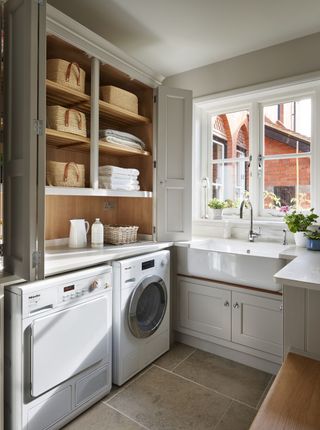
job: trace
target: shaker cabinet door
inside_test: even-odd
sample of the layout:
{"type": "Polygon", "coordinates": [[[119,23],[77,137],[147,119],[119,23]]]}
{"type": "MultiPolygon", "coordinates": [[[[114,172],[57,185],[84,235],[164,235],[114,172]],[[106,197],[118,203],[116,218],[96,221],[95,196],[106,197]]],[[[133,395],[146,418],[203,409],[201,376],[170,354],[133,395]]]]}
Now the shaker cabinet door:
{"type": "Polygon", "coordinates": [[[157,106],[158,112],[157,135],[157,164],[156,187],[156,212],[157,240],[163,241],[170,240],[191,240],[192,204],[192,91],[173,89],[162,86],[158,89],[158,101],[157,106]]]}
{"type": "Polygon", "coordinates": [[[242,345],[273,354],[278,356],[282,356],[283,344],[282,301],[278,299],[274,299],[236,292],[232,292],[232,341],[242,345]]]}
{"type": "Polygon", "coordinates": [[[178,325],[177,329],[189,329],[193,335],[197,333],[201,338],[201,334],[215,337],[227,340],[231,340],[231,292],[226,289],[204,285],[199,282],[191,282],[178,278],[178,325]]]}
{"type": "Polygon", "coordinates": [[[4,62],[5,70],[5,110],[4,127],[5,131],[4,160],[4,263],[6,271],[28,280],[32,280],[43,276],[43,216],[44,184],[43,164],[45,142],[43,132],[41,136],[40,126],[45,127],[45,122],[39,122],[45,115],[45,100],[44,96],[45,80],[45,32],[46,6],[45,1],[41,2],[26,0],[8,0],[5,4],[5,25],[4,32],[5,54],[4,62]]]}

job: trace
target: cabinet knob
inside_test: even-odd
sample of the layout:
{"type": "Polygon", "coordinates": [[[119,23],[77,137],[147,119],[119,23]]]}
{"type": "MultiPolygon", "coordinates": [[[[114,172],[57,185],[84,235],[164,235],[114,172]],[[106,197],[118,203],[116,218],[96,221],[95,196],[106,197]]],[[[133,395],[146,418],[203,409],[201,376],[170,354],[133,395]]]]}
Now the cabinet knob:
{"type": "Polygon", "coordinates": [[[224,306],[227,307],[231,306],[230,305],[228,300],[224,302],[224,306]]]}
{"type": "Polygon", "coordinates": [[[238,302],[236,302],[233,306],[234,309],[236,309],[240,308],[240,306],[238,302]]]}

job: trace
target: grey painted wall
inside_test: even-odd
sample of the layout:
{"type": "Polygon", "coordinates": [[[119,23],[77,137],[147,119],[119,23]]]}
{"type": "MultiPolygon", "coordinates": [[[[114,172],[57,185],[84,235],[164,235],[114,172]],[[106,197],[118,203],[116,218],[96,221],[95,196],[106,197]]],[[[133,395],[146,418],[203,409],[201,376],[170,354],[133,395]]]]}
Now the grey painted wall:
{"type": "Polygon", "coordinates": [[[319,53],[320,43],[320,32],[315,34],[239,56],[227,60],[212,64],[166,78],[164,84],[168,86],[193,90],[194,97],[206,95],[276,80],[312,72],[320,71],[320,57],[319,53]]]}

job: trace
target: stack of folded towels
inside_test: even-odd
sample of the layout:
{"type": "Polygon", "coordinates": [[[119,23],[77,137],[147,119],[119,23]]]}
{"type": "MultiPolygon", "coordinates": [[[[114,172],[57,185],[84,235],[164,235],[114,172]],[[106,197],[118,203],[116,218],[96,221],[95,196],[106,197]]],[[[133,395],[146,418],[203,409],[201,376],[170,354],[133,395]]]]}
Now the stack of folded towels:
{"type": "Polygon", "coordinates": [[[114,190],[138,191],[140,188],[139,184],[138,177],[140,173],[139,170],[135,169],[120,168],[120,167],[109,165],[104,166],[99,166],[99,187],[114,190]]]}
{"type": "Polygon", "coordinates": [[[122,146],[125,146],[143,151],[145,150],[145,143],[140,139],[134,135],[129,133],[119,131],[111,129],[105,129],[99,131],[99,138],[107,142],[122,146]]]}

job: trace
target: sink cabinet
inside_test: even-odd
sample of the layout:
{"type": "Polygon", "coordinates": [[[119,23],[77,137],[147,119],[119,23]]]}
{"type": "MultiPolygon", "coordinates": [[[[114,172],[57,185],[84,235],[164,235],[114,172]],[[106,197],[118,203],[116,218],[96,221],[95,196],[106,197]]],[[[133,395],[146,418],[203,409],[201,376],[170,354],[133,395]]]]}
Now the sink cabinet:
{"type": "Polygon", "coordinates": [[[187,280],[183,278],[178,278],[179,326],[192,331],[227,340],[231,340],[231,292],[223,288],[205,285],[200,283],[187,280]]]}
{"type": "Polygon", "coordinates": [[[176,308],[177,318],[175,324],[176,331],[223,346],[273,361],[280,362],[282,357],[283,342],[282,315],[282,296],[278,293],[267,293],[251,288],[242,288],[228,284],[178,275],[176,279],[176,308]]]}
{"type": "Polygon", "coordinates": [[[8,0],[5,4],[5,112],[5,183],[4,196],[5,202],[4,261],[6,270],[27,280],[42,279],[45,273],[44,262],[45,240],[67,238],[70,218],[85,218],[91,223],[99,216],[104,224],[126,224],[139,226],[139,232],[150,239],[163,240],[189,240],[191,235],[192,107],[192,91],[170,89],[161,85],[163,77],[138,62],[107,41],[60,12],[44,1],[8,0]],[[100,189],[98,181],[98,167],[105,164],[139,169],[140,191],[123,191],[100,189]],[[46,79],[46,60],[59,58],[76,63],[86,72],[85,93],[80,92],[46,79]],[[78,110],[85,115],[88,133],[85,137],[51,129],[47,125],[46,106],[55,105],[78,110]],[[66,163],[72,161],[85,166],[85,186],[81,188],[46,186],[46,165],[49,160],[66,163]],[[138,96],[139,112],[134,113],[101,100],[99,88],[105,85],[114,85],[138,96]],[[145,150],[119,146],[99,140],[99,130],[108,128],[131,133],[144,140],[145,150]]]}

